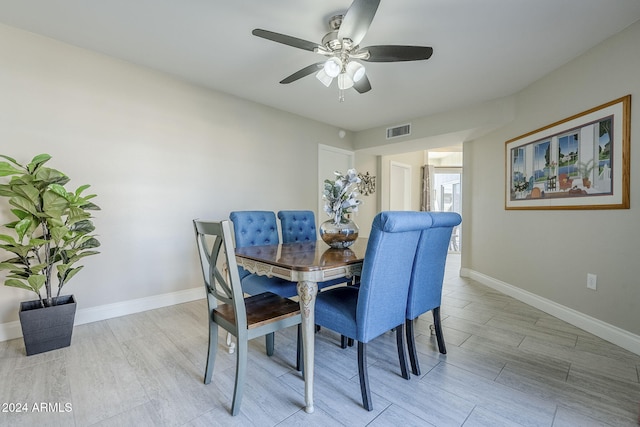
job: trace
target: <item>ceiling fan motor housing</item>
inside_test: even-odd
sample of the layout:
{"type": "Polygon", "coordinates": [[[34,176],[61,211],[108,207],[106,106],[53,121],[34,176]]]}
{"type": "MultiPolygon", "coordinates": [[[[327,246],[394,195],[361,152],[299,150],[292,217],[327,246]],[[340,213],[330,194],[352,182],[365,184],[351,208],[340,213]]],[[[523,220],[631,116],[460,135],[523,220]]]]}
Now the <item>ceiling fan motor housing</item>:
{"type": "Polygon", "coordinates": [[[339,14],[331,17],[329,21],[329,27],[331,31],[338,31],[342,23],[343,18],[344,14],[339,14]]]}

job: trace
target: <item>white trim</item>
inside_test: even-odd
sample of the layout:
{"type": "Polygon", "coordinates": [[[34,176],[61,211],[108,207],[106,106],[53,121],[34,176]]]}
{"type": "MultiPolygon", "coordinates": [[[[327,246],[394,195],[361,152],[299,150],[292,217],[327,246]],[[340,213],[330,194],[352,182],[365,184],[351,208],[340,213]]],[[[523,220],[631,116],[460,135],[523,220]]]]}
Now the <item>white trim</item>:
{"type": "Polygon", "coordinates": [[[459,273],[463,277],[467,277],[534,307],[575,326],[636,354],[640,355],[640,336],[604,322],[577,311],[514,286],[478,272],[467,268],[462,268],[459,273]]]}
{"type": "Polygon", "coordinates": [[[21,325],[19,321],[12,321],[4,324],[0,324],[0,342],[22,337],[21,325]]]}
{"type": "MultiPolygon", "coordinates": [[[[148,297],[77,310],[74,325],[79,325],[108,319],[164,307],[197,300],[204,298],[204,290],[201,286],[196,288],[148,297]]],[[[22,331],[19,321],[8,322],[0,325],[0,342],[22,337],[22,331]]]]}

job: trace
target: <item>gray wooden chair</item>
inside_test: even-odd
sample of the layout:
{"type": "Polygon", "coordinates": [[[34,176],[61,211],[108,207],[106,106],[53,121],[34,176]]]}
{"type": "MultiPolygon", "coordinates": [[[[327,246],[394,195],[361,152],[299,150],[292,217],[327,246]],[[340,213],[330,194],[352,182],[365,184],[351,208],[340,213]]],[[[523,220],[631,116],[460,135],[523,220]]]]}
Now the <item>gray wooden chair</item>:
{"type": "Polygon", "coordinates": [[[245,298],[241,285],[229,222],[228,221],[212,222],[193,220],[208,303],[209,317],[209,343],[207,361],[203,383],[209,384],[212,377],[218,343],[218,325],[235,336],[237,341],[236,356],[237,360],[231,414],[236,416],[240,409],[247,367],[248,341],[254,338],[261,337],[287,327],[301,324],[301,316],[298,303],[270,292],[259,293],[245,298]]]}

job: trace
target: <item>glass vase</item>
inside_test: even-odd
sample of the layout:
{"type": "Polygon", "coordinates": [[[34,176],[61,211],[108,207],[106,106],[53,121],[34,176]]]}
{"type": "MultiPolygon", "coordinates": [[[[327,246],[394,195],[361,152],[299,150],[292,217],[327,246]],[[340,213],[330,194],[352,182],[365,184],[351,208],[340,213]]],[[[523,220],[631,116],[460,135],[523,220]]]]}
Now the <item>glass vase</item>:
{"type": "Polygon", "coordinates": [[[358,237],[359,229],[356,223],[349,219],[344,219],[336,224],[332,218],[322,223],[319,228],[320,238],[332,248],[346,248],[352,245],[358,237]]]}

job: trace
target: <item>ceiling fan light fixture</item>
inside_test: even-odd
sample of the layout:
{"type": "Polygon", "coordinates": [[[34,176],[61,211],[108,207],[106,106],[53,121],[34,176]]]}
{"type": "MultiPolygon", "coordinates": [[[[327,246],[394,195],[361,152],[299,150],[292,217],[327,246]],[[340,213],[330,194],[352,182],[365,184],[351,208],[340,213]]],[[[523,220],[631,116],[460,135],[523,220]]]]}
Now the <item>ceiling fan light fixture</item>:
{"type": "Polygon", "coordinates": [[[350,88],[354,86],[354,82],[352,78],[346,72],[338,75],[338,88],[341,90],[345,90],[350,88]]]}
{"type": "Polygon", "coordinates": [[[324,69],[319,69],[321,70],[316,73],[316,78],[327,87],[329,87],[333,80],[333,78],[328,75],[325,71],[324,69]]]}
{"type": "Polygon", "coordinates": [[[358,93],[362,94],[371,90],[370,77],[361,62],[366,60],[367,64],[377,62],[392,62],[419,61],[429,59],[433,53],[433,48],[425,46],[397,45],[375,45],[360,48],[360,45],[368,31],[377,12],[381,0],[352,0],[351,6],[341,15],[332,16],[329,21],[329,31],[322,39],[320,44],[284,34],[258,28],[252,30],[252,35],[271,41],[322,55],[324,59],[301,69],[282,80],[280,84],[288,84],[315,73],[318,80],[328,87],[332,84],[334,78],[338,78],[339,94],[339,100],[344,101],[344,91],[353,87],[358,93]]]}
{"type": "Polygon", "coordinates": [[[343,66],[342,62],[339,58],[335,57],[330,57],[325,63],[323,68],[325,72],[329,77],[333,78],[338,76],[342,70],[342,66],[343,66]]]}
{"type": "Polygon", "coordinates": [[[364,77],[365,73],[365,68],[362,64],[352,61],[347,64],[346,69],[347,73],[355,84],[359,81],[364,77]]]}

